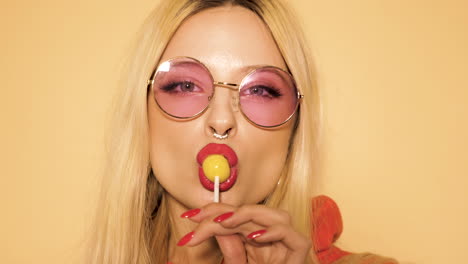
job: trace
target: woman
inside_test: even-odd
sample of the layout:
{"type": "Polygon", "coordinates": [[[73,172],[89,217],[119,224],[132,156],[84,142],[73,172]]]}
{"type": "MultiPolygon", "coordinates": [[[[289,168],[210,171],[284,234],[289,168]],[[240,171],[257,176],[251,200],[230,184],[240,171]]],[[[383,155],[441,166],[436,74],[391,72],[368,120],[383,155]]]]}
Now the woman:
{"type": "Polygon", "coordinates": [[[127,76],[115,103],[113,126],[109,128],[108,156],[95,228],[92,235],[88,263],[221,263],[308,263],[314,260],[310,240],[310,207],[311,189],[318,138],[319,108],[318,93],[314,84],[311,60],[300,28],[282,2],[267,0],[198,1],[179,0],[163,2],[147,19],[126,72],[127,76]],[[204,161],[217,154],[226,159],[228,180],[220,184],[219,203],[213,203],[213,183],[208,180],[204,161]]]}

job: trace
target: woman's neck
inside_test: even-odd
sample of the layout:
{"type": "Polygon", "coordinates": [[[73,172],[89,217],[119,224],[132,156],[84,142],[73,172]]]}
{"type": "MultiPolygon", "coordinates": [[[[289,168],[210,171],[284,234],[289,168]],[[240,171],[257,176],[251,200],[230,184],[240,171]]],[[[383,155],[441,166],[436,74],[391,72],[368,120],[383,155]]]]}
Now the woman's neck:
{"type": "Polygon", "coordinates": [[[197,246],[191,247],[184,246],[180,247],[176,245],[179,239],[196,228],[198,224],[186,219],[180,217],[181,214],[190,209],[185,207],[166,192],[167,203],[170,217],[171,217],[171,234],[169,242],[169,259],[173,264],[186,263],[191,263],[195,264],[202,263],[208,263],[219,264],[222,257],[215,239],[213,238],[206,241],[197,246]]]}

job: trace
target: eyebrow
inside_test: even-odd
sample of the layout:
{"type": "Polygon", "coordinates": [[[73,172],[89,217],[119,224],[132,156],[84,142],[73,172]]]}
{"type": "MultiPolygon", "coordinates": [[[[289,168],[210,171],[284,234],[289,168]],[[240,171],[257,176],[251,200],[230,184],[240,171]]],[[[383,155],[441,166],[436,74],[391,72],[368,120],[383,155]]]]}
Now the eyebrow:
{"type": "Polygon", "coordinates": [[[238,73],[246,75],[244,74],[246,74],[256,69],[267,65],[265,64],[261,65],[250,65],[242,67],[237,70],[238,73]]]}
{"type": "MultiPolygon", "coordinates": [[[[241,78],[245,77],[247,74],[256,69],[265,66],[267,66],[267,64],[261,64],[257,65],[249,65],[238,68],[235,69],[235,75],[240,76],[241,76],[241,78]]],[[[233,87],[237,87],[239,84],[237,81],[233,83],[231,82],[220,81],[215,78],[214,77],[214,82],[218,84],[229,88],[233,87]]],[[[210,72],[212,71],[209,68],[210,72]]]]}
{"type": "MultiPolygon", "coordinates": [[[[239,74],[245,75],[256,69],[266,66],[271,66],[273,65],[265,64],[258,64],[256,65],[249,65],[241,67],[237,69],[236,68],[236,73],[239,74]]],[[[174,65],[181,65],[188,64],[192,64],[193,62],[182,61],[174,65]]],[[[211,70],[209,66],[205,62],[199,61],[206,67],[207,67],[210,72],[211,72],[211,70]]],[[[284,70],[283,68],[277,67],[279,68],[284,70]]],[[[286,69],[285,71],[287,71],[286,69]]]]}
{"type": "MultiPolygon", "coordinates": [[[[268,66],[272,66],[274,65],[264,64],[259,64],[257,65],[250,65],[242,67],[237,70],[238,72],[239,73],[245,75],[254,70],[263,67],[268,66]]],[[[279,68],[287,72],[289,71],[280,67],[277,68],[279,68]]],[[[275,67],[277,67],[276,65],[275,67]]]]}

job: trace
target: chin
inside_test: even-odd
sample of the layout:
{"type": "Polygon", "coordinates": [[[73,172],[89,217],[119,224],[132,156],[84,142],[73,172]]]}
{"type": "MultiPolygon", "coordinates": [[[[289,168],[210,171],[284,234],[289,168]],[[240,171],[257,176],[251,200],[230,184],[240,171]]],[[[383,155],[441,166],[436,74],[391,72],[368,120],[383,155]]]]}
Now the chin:
{"type": "Polygon", "coordinates": [[[187,208],[199,208],[213,202],[213,192],[209,191],[205,189],[200,185],[187,191],[189,197],[180,197],[182,198],[177,200],[181,201],[187,208]]]}
{"type": "Polygon", "coordinates": [[[233,187],[233,189],[226,192],[221,193],[220,196],[220,202],[231,205],[237,207],[247,204],[255,204],[263,200],[259,198],[257,202],[257,199],[254,198],[256,197],[252,197],[252,190],[238,189],[234,189],[233,187]]]}
{"type": "MultiPolygon", "coordinates": [[[[247,204],[257,204],[263,201],[266,196],[253,189],[246,186],[242,186],[241,182],[237,182],[232,188],[226,191],[220,193],[219,199],[220,203],[222,203],[237,207],[247,204]]],[[[174,193],[176,197],[175,197],[184,207],[189,208],[199,208],[207,205],[214,202],[214,192],[206,189],[198,182],[193,182],[190,184],[185,186],[183,193],[177,192],[174,193]]],[[[263,189],[262,193],[265,191],[263,189]]],[[[181,186],[176,187],[180,188],[181,186]]]]}

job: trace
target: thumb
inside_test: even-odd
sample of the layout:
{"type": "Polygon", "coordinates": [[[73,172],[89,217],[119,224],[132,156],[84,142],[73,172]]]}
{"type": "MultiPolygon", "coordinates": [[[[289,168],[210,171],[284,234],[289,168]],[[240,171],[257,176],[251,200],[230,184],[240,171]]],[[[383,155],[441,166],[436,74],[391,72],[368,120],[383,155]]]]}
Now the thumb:
{"type": "Polygon", "coordinates": [[[239,235],[233,234],[235,235],[215,236],[217,241],[224,258],[223,264],[246,264],[247,262],[245,248],[244,244],[239,235]]]}

